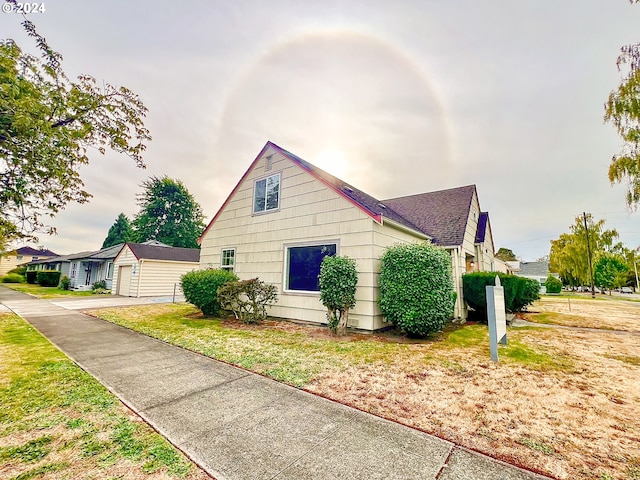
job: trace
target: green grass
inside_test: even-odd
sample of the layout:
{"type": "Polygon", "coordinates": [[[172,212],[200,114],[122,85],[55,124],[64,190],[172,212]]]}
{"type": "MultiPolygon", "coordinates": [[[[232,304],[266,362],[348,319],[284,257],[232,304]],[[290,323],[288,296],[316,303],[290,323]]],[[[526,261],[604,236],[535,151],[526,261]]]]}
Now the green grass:
{"type": "Polygon", "coordinates": [[[93,291],[81,291],[63,290],[56,287],[43,287],[39,285],[25,283],[17,284],[9,284],[3,283],[2,285],[17,291],[35,296],[39,298],[47,299],[74,296],[89,296],[93,295],[93,291]]]}
{"type": "MultiPolygon", "coordinates": [[[[202,318],[195,307],[187,304],[167,304],[105,309],[93,312],[93,314],[112,322],[219,360],[245,368],[297,387],[303,387],[323,373],[366,364],[390,364],[402,362],[404,358],[416,359],[416,354],[423,363],[440,362],[452,350],[464,351],[484,359],[490,358],[487,325],[467,325],[460,327],[450,326],[442,333],[431,339],[400,342],[394,340],[384,341],[385,336],[360,335],[350,341],[343,340],[337,337],[319,338],[303,333],[292,333],[270,326],[250,328],[239,328],[235,322],[226,322],[218,318],[202,318]]],[[[509,344],[499,348],[502,361],[525,366],[534,369],[564,369],[570,366],[568,360],[555,352],[546,352],[527,344],[527,333],[520,330],[508,333],[509,344]]]]}
{"type": "Polygon", "coordinates": [[[0,314],[0,321],[0,425],[0,460],[0,471],[18,471],[14,479],[36,478],[50,472],[59,472],[59,478],[75,478],[78,471],[91,472],[92,479],[109,477],[109,467],[123,465],[140,475],[162,471],[174,477],[184,477],[194,470],[192,464],[165,440],[146,424],[131,416],[120,402],[91,376],[79,368],[28,324],[14,314],[0,314]]]}

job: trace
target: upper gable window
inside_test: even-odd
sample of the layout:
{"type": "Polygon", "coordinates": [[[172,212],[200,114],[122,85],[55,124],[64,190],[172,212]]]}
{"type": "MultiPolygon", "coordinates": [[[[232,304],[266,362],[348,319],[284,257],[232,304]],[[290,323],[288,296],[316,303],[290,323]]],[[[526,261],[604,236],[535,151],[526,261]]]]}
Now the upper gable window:
{"type": "Polygon", "coordinates": [[[272,211],[279,209],[280,189],[280,175],[279,173],[255,181],[254,188],[254,194],[253,213],[260,213],[272,211]]]}

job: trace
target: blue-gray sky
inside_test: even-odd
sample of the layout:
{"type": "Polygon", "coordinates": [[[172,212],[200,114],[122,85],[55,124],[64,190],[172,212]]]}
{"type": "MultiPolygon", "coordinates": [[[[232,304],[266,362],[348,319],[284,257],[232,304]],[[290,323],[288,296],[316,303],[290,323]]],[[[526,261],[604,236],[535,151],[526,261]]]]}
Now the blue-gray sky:
{"type": "MultiPolygon", "coordinates": [[[[91,164],[80,171],[93,198],[88,205],[71,205],[54,220],[58,236],[42,236],[40,243],[61,254],[98,248],[120,211],[131,217],[139,210],[134,200],[142,181],[152,175],[182,179],[210,219],[268,139],[380,199],[476,183],[482,210],[489,210],[496,247],[508,247],[525,260],[533,260],[549,252],[549,242],[565,231],[584,210],[617,230],[627,247],[640,246],[640,213],[626,210],[624,185],[609,185],[607,167],[622,143],[611,125],[603,123],[603,103],[622,78],[614,63],[622,45],[640,41],[640,5],[631,6],[626,0],[424,1],[185,1],[112,1],[45,0],[45,12],[29,16],[53,48],[62,53],[67,74],[89,73],[101,81],[126,86],[138,93],[150,110],[146,122],[154,138],[145,154],[147,170],[137,170],[130,159],[111,153],[93,155],[91,164]]],[[[23,35],[18,14],[0,14],[0,38],[14,38],[24,49],[33,51],[33,44],[23,35]]]]}

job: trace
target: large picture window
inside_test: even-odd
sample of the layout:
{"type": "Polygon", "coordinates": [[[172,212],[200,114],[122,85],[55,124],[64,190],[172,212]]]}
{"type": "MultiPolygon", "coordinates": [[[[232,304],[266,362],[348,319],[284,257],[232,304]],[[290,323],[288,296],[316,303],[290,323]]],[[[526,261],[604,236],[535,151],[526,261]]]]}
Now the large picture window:
{"type": "Polygon", "coordinates": [[[290,246],[286,250],[287,261],[286,282],[286,290],[297,291],[308,291],[315,292],[319,291],[319,284],[320,264],[325,256],[335,255],[337,250],[336,242],[322,245],[290,246]]]}
{"type": "Polygon", "coordinates": [[[280,175],[279,173],[256,181],[254,187],[254,204],[253,211],[255,214],[279,209],[280,187],[280,175]]]}

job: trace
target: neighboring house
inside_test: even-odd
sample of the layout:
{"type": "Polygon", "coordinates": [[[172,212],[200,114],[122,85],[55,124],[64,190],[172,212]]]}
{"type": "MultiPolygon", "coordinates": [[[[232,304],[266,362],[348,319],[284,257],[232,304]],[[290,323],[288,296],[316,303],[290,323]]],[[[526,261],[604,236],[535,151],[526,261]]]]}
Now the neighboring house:
{"type": "MultiPolygon", "coordinates": [[[[549,261],[537,261],[535,262],[520,262],[517,275],[523,277],[533,279],[539,282],[541,286],[541,293],[546,293],[546,289],[545,282],[549,275],[549,261]]],[[[559,278],[559,274],[551,274],[553,275],[559,278]]]]}
{"type": "Polygon", "coordinates": [[[0,255],[0,276],[4,276],[11,270],[19,266],[24,265],[30,262],[45,259],[59,256],[50,250],[46,249],[37,249],[26,246],[14,250],[5,252],[0,255]]]}
{"type": "Polygon", "coordinates": [[[199,263],[200,249],[194,249],[168,246],[157,242],[139,244],[135,243],[128,243],[123,246],[113,262],[114,272],[112,293],[125,296],[137,297],[169,295],[180,291],[180,277],[187,272],[198,269],[199,263]]]}
{"type": "Polygon", "coordinates": [[[95,282],[104,281],[107,289],[111,289],[112,285],[113,271],[113,260],[125,244],[119,244],[101,250],[81,252],[50,259],[31,262],[26,266],[30,270],[59,270],[62,276],[68,276],[70,280],[70,288],[74,290],[91,290],[95,282]]]}
{"type": "Polygon", "coordinates": [[[387,326],[377,304],[380,258],[387,247],[399,242],[418,242],[429,240],[445,248],[451,254],[457,299],[454,316],[467,317],[462,292],[462,275],[469,271],[495,270],[494,247],[488,213],[481,211],[475,185],[380,201],[268,141],[200,237],[200,268],[223,268],[234,271],[241,279],[256,277],[279,288],[279,302],[269,310],[273,316],[326,323],[326,310],[319,301],[318,273],[321,260],[326,255],[346,255],[356,260],[359,278],[356,296],[357,303],[350,316],[349,326],[362,329],[375,330],[387,326]]]}

